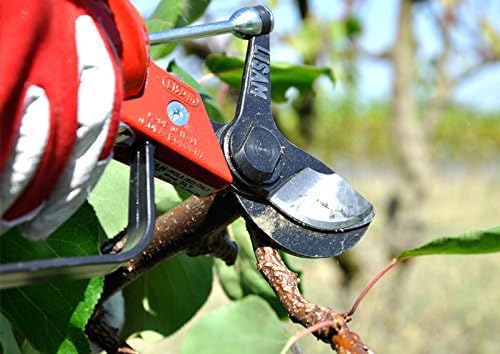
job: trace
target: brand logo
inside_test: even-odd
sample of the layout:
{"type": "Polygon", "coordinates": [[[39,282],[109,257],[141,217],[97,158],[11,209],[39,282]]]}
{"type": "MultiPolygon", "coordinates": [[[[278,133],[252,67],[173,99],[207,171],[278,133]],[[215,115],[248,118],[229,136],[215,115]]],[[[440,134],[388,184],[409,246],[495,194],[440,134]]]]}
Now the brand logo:
{"type": "Polygon", "coordinates": [[[172,93],[191,106],[196,107],[200,102],[199,97],[187,87],[183,85],[175,80],[168,77],[164,77],[162,81],[162,85],[172,93]]]}
{"type": "Polygon", "coordinates": [[[257,45],[256,44],[252,61],[252,69],[250,81],[250,92],[253,96],[268,100],[269,73],[270,71],[269,67],[270,61],[270,54],[267,49],[257,45]]]}

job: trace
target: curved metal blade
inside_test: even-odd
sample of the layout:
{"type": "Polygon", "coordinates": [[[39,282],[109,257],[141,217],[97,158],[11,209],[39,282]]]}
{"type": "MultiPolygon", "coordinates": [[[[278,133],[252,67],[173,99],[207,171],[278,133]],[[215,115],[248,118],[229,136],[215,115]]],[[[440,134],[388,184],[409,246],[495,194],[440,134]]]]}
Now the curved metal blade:
{"type": "Polygon", "coordinates": [[[285,138],[276,125],[271,108],[270,53],[269,35],[256,36],[249,41],[241,90],[235,117],[231,123],[217,131],[233,176],[232,188],[241,208],[241,214],[249,224],[255,226],[261,244],[270,244],[288,253],[303,257],[319,258],[336,256],[354,246],[363,236],[374,216],[373,207],[343,179],[322,162],[293,144],[285,138]]]}
{"type": "Polygon", "coordinates": [[[267,199],[279,210],[289,217],[309,227],[326,231],[340,231],[357,227],[370,223],[374,216],[373,206],[337,173],[328,174],[320,173],[310,168],[306,168],[291,177],[268,195],[267,199]]]}
{"type": "Polygon", "coordinates": [[[242,215],[247,223],[250,222],[267,236],[276,245],[285,252],[301,257],[316,258],[321,258],[337,256],[351,248],[362,238],[368,227],[369,223],[348,230],[338,231],[324,231],[316,230],[306,227],[288,218],[267,202],[259,202],[255,200],[248,199],[241,195],[235,194],[242,208],[246,211],[242,215]]]}

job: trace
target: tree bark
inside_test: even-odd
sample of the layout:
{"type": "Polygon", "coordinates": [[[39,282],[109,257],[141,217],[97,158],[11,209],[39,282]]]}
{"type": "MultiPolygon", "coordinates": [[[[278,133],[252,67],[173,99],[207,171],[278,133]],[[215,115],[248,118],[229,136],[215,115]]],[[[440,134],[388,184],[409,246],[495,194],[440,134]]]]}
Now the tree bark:
{"type": "Polygon", "coordinates": [[[371,354],[375,353],[366,346],[357,334],[349,329],[347,323],[350,318],[344,314],[338,313],[329,308],[313,304],[303,297],[298,288],[299,279],[297,275],[289,270],[282,260],[277,250],[271,247],[262,246],[255,249],[255,253],[257,262],[257,268],[268,282],[279,299],[287,311],[292,321],[299,323],[308,328],[326,321],[330,322],[334,325],[322,327],[313,333],[319,339],[331,345],[332,349],[336,350],[340,354],[371,354]]]}
{"type": "Polygon", "coordinates": [[[391,234],[396,236],[389,241],[394,252],[406,247],[414,234],[422,225],[422,205],[425,201],[427,193],[427,181],[431,175],[431,166],[428,146],[423,123],[418,120],[413,92],[414,60],[416,54],[415,45],[415,39],[412,32],[412,0],[401,0],[399,8],[398,29],[397,37],[392,52],[392,57],[394,72],[391,106],[392,116],[392,142],[396,157],[396,166],[399,173],[399,179],[394,196],[390,204],[393,208],[389,214],[389,225],[391,234]]]}
{"type": "Polygon", "coordinates": [[[112,273],[105,277],[105,284],[101,302],[108,298],[166,259],[181,252],[186,252],[192,255],[211,253],[221,256],[229,264],[236,255],[236,250],[229,244],[225,244],[222,233],[229,224],[239,216],[238,208],[231,193],[223,191],[205,198],[191,197],[173,209],[157,218],[152,241],[142,253],[142,254],[126,263],[112,273]]]}

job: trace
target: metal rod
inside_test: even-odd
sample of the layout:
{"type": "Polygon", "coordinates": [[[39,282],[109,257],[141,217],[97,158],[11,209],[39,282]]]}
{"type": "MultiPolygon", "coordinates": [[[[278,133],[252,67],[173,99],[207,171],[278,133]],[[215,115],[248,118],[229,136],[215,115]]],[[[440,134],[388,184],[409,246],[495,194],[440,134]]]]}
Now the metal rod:
{"type": "Polygon", "coordinates": [[[241,8],[230,16],[229,20],[205,24],[172,29],[167,31],[155,32],[149,34],[150,45],[155,45],[177,41],[204,37],[222,34],[231,33],[238,37],[248,39],[255,36],[270,33],[273,28],[273,16],[271,12],[267,7],[261,6],[241,8]]]}
{"type": "Polygon", "coordinates": [[[222,21],[207,24],[177,28],[166,31],[150,33],[149,37],[151,45],[154,45],[183,40],[199,38],[229,33],[233,32],[234,26],[231,21],[222,21]]]}

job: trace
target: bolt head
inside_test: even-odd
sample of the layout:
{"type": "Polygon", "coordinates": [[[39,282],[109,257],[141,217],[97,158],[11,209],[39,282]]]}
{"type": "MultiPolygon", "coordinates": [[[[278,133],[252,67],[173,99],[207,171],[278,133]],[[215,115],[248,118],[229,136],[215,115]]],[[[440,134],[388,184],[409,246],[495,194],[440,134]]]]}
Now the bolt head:
{"type": "Polygon", "coordinates": [[[167,115],[173,124],[177,126],[183,126],[187,124],[188,123],[190,114],[186,107],[181,103],[178,101],[171,101],[167,106],[167,115]]]}
{"type": "Polygon", "coordinates": [[[242,143],[237,146],[233,143],[231,148],[233,155],[233,162],[237,170],[247,179],[256,183],[271,183],[274,172],[280,158],[281,152],[281,146],[279,142],[272,132],[262,127],[252,126],[244,138],[242,143]]]}

